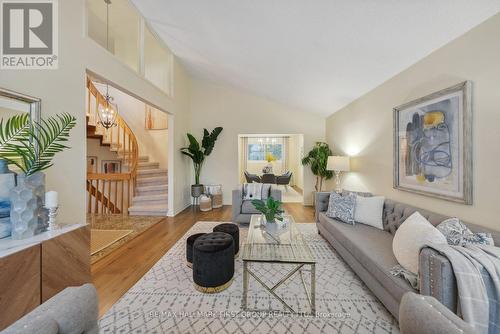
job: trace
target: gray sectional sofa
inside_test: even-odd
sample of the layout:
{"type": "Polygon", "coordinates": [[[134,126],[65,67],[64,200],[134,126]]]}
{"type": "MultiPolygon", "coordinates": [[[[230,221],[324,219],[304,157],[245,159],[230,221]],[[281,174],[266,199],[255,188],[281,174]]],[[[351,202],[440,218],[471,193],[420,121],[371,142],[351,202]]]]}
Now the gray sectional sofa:
{"type": "MultiPolygon", "coordinates": [[[[401,278],[394,276],[388,271],[398,263],[392,252],[392,240],[397,229],[413,212],[418,211],[435,226],[448,217],[402,203],[387,199],[385,200],[383,212],[384,231],[362,224],[349,225],[328,217],[325,213],[328,207],[330,192],[318,192],[315,199],[316,207],[316,220],[319,233],[326,239],[394,316],[398,319],[399,311],[399,306],[402,296],[409,291],[433,296],[451,310],[456,313],[457,301],[457,287],[451,264],[446,258],[429,248],[422,249],[420,253],[420,292],[413,289],[408,282],[401,278]]],[[[472,224],[465,223],[474,232],[491,232],[496,245],[500,245],[500,232],[472,224]]],[[[370,196],[366,193],[361,195],[370,196]]]]}

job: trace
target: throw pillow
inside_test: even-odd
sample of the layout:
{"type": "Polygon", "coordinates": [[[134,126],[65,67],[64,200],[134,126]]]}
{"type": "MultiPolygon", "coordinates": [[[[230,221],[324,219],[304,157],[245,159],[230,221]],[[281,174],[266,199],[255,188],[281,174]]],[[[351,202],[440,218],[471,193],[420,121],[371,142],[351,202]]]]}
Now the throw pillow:
{"type": "Polygon", "coordinates": [[[328,209],[326,215],[331,218],[336,218],[341,221],[353,225],[355,221],[354,218],[354,214],[356,202],[356,194],[350,194],[346,196],[341,196],[333,190],[330,194],[328,209]]]}
{"type": "Polygon", "coordinates": [[[448,244],[443,234],[418,212],[415,212],[405,220],[397,230],[393,239],[393,253],[400,265],[414,274],[418,274],[419,260],[420,249],[429,244],[448,244]]]}
{"type": "Polygon", "coordinates": [[[467,244],[486,245],[494,246],[494,242],[492,237],[490,233],[475,233],[470,230],[466,225],[457,218],[448,218],[439,224],[436,228],[446,237],[448,244],[452,245],[463,246],[467,244]]]}
{"type": "Polygon", "coordinates": [[[382,222],[383,209],[385,198],[382,196],[365,197],[357,195],[356,200],[356,204],[354,213],[354,217],[356,222],[372,226],[379,229],[383,230],[383,220],[382,222]]]}
{"type": "Polygon", "coordinates": [[[244,199],[247,200],[258,200],[262,199],[262,183],[245,183],[243,186],[244,199]]]}

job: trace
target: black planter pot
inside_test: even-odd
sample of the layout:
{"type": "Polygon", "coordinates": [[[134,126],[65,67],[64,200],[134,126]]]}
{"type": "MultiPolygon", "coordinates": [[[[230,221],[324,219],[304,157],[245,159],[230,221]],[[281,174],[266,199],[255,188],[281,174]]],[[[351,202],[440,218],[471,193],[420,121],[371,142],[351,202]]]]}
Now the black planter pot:
{"type": "Polygon", "coordinates": [[[204,192],[204,186],[201,184],[194,184],[196,185],[191,185],[191,196],[195,198],[197,198],[201,196],[204,192]]]}

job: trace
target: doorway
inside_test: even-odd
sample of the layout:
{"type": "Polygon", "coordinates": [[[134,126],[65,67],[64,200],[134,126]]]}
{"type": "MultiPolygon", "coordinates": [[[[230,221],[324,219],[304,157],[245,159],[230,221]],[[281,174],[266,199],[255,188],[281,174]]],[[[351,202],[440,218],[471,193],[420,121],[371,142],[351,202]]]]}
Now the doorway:
{"type": "Polygon", "coordinates": [[[239,182],[242,183],[249,181],[247,175],[257,176],[261,182],[275,184],[282,192],[282,201],[285,203],[303,203],[303,178],[304,170],[301,161],[304,150],[304,143],[303,134],[239,134],[238,140],[239,182]]]}

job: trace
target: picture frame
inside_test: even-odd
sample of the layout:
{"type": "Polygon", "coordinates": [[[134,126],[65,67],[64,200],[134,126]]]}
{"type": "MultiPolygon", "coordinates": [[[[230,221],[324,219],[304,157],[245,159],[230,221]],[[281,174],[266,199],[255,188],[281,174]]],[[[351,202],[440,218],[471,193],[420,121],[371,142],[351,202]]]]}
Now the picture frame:
{"type": "Polygon", "coordinates": [[[394,136],[394,180],[393,185],[395,189],[469,205],[473,203],[472,124],[471,81],[465,81],[458,84],[401,105],[393,108],[394,136]]]}
{"type": "Polygon", "coordinates": [[[98,157],[96,156],[87,156],[87,173],[96,173],[98,172],[97,168],[98,164],[98,157]]]}
{"type": "Polygon", "coordinates": [[[101,173],[108,174],[112,174],[121,173],[122,171],[122,164],[120,160],[102,160],[101,163],[101,173]]]}

